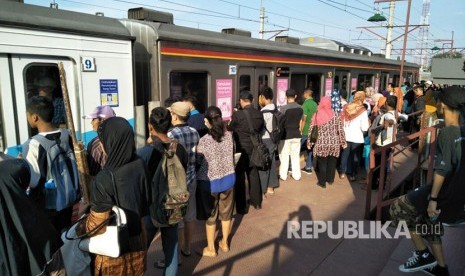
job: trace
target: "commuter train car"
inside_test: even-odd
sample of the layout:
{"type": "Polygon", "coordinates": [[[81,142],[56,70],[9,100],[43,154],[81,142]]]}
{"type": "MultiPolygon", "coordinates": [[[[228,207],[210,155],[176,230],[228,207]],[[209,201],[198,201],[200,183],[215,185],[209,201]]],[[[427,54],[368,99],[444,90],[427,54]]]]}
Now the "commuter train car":
{"type": "Polygon", "coordinates": [[[33,135],[34,131],[29,128],[26,116],[26,102],[29,96],[38,95],[38,88],[43,85],[53,88],[53,98],[61,98],[62,94],[58,69],[58,64],[62,61],[66,74],[66,80],[77,134],[86,142],[96,135],[89,120],[83,120],[81,116],[91,113],[96,106],[103,104],[111,105],[119,116],[126,117],[134,126],[133,55],[133,38],[126,29],[115,19],[4,1],[1,5],[0,14],[0,149],[15,157],[21,149],[20,145],[33,135]]]}
{"type": "MultiPolygon", "coordinates": [[[[86,14],[3,1],[0,15],[0,150],[6,150],[11,155],[16,156],[20,145],[34,133],[27,126],[25,107],[26,99],[35,92],[42,79],[51,78],[55,83],[55,97],[61,97],[57,67],[58,62],[64,62],[76,130],[86,144],[95,135],[89,122],[80,118],[89,113],[98,105],[105,104],[111,105],[119,116],[127,118],[136,130],[138,147],[144,143],[146,132],[146,115],[151,108],[162,105],[164,100],[169,97],[179,98],[186,95],[195,95],[199,101],[198,109],[202,112],[208,105],[217,105],[222,109],[225,121],[231,116],[240,90],[249,89],[256,97],[260,88],[266,85],[274,88],[277,105],[285,104],[284,91],[290,87],[301,93],[305,87],[311,87],[318,97],[334,89],[360,89],[370,84],[377,89],[384,89],[388,82],[398,83],[400,62],[377,57],[322,49],[287,43],[261,40],[236,34],[207,31],[173,25],[173,15],[139,8],[129,10],[129,19],[119,20],[86,14]]],[[[409,81],[417,80],[419,66],[415,64],[405,63],[405,71],[409,81]]]]}
{"type": "MultiPolygon", "coordinates": [[[[274,89],[277,105],[285,104],[284,92],[288,88],[294,88],[299,94],[307,87],[312,87],[317,97],[333,89],[358,90],[370,85],[378,89],[385,89],[389,82],[398,83],[399,77],[400,61],[388,60],[384,58],[317,48],[287,43],[255,39],[238,34],[244,34],[233,29],[228,29],[221,33],[172,25],[172,15],[138,8],[129,10],[129,19],[121,21],[136,39],[135,47],[136,79],[137,91],[147,91],[139,95],[138,104],[144,104],[151,101],[158,102],[170,96],[178,97],[188,94],[193,94],[200,100],[199,111],[209,105],[223,106],[225,111],[230,110],[235,105],[240,89],[250,89],[256,97],[260,87],[267,85],[274,89]],[[149,75],[153,78],[144,77],[149,75]]],[[[406,80],[413,81],[417,79],[419,66],[411,63],[405,63],[406,80]]]]}

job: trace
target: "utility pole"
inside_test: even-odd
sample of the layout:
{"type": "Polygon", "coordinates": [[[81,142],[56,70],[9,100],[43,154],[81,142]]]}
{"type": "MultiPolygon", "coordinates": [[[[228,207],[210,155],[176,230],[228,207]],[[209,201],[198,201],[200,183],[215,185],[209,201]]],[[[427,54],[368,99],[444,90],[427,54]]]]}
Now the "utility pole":
{"type": "Polygon", "coordinates": [[[451,45],[450,56],[452,58],[454,57],[453,53],[454,47],[454,31],[452,31],[451,45]]]}
{"type": "Polygon", "coordinates": [[[386,45],[385,57],[386,59],[390,59],[392,48],[392,35],[393,27],[394,15],[395,5],[395,1],[390,1],[389,12],[389,19],[387,28],[386,45]]]}
{"type": "Polygon", "coordinates": [[[402,52],[401,63],[401,67],[400,71],[399,82],[398,87],[401,87],[404,81],[403,78],[404,68],[405,56],[407,41],[409,24],[410,16],[411,4],[411,0],[408,0],[408,5],[407,12],[405,29],[404,36],[403,48],[402,52]]]}
{"type": "Polygon", "coordinates": [[[426,49],[428,44],[429,30],[430,5],[430,0],[423,0],[422,14],[420,22],[420,25],[424,25],[419,30],[419,35],[418,35],[420,39],[417,43],[417,47],[419,50],[419,55],[415,55],[415,63],[420,64],[421,66],[421,71],[425,71],[428,64],[428,55],[426,49]]]}
{"type": "Polygon", "coordinates": [[[264,31],[265,15],[265,9],[263,5],[263,0],[261,0],[260,17],[260,28],[259,35],[260,39],[264,39],[264,31]]]}

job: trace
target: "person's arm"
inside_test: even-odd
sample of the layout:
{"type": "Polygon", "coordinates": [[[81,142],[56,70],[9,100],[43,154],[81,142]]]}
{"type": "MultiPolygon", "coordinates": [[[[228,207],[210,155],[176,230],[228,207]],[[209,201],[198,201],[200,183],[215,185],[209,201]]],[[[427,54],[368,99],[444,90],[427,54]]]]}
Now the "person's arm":
{"type": "Polygon", "coordinates": [[[306,121],[307,115],[303,114],[301,121],[300,120],[299,130],[301,133],[301,135],[304,128],[306,121]]]}
{"type": "Polygon", "coordinates": [[[432,189],[430,195],[430,197],[427,212],[430,218],[439,215],[441,211],[437,209],[437,198],[442,187],[445,177],[437,173],[434,173],[432,189]]]}
{"type": "Polygon", "coordinates": [[[39,183],[39,182],[41,175],[38,160],[39,151],[39,147],[40,145],[38,141],[31,139],[26,142],[25,142],[23,146],[23,155],[28,162],[29,162],[31,170],[31,176],[29,186],[32,188],[36,188],[39,183]]]}
{"type": "Polygon", "coordinates": [[[339,139],[341,147],[344,149],[347,147],[347,143],[346,141],[345,134],[342,122],[340,119],[337,119],[337,127],[339,139]]]}
{"type": "Polygon", "coordinates": [[[361,131],[366,132],[368,129],[370,125],[370,122],[369,121],[367,112],[363,112],[362,114],[361,123],[361,131]]]}

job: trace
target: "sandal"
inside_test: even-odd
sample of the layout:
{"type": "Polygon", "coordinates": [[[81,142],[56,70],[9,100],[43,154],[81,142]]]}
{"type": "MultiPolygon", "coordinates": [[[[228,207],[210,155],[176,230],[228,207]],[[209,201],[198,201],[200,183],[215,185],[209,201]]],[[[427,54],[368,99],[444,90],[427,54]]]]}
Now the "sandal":
{"type": "MultiPolygon", "coordinates": [[[[161,260],[157,260],[154,264],[154,267],[160,269],[164,269],[166,266],[165,260],[163,259],[159,259],[161,260]]],[[[179,267],[182,263],[182,260],[180,259],[178,259],[178,265],[179,267]]]]}
{"type": "Polygon", "coordinates": [[[219,248],[224,252],[229,252],[229,250],[230,250],[228,245],[227,244],[223,244],[223,241],[221,240],[218,245],[219,245],[219,248]]]}

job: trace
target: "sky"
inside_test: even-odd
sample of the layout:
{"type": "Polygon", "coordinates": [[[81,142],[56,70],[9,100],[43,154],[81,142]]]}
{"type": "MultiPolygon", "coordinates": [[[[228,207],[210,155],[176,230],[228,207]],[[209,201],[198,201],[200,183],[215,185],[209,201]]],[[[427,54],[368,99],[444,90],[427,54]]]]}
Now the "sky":
{"type": "MultiPolygon", "coordinates": [[[[359,27],[379,27],[369,29],[385,38],[387,31],[387,22],[373,23],[366,20],[374,14],[375,10],[379,11],[387,18],[389,14],[389,3],[374,4],[374,0],[194,0],[41,0],[24,0],[25,3],[48,7],[52,1],[56,3],[60,9],[89,13],[103,12],[106,17],[127,18],[127,10],[131,8],[142,7],[173,13],[175,24],[190,27],[220,32],[224,28],[236,28],[250,31],[255,38],[259,38],[260,20],[260,8],[262,2],[265,9],[265,30],[264,39],[272,39],[280,31],[279,35],[287,35],[300,38],[315,37],[322,37],[339,41],[344,43],[360,45],[370,49],[374,53],[383,53],[386,41],[359,27]]],[[[430,49],[436,46],[440,48],[451,48],[452,32],[454,32],[454,47],[460,47],[465,48],[465,0],[430,0],[429,35],[426,48],[430,49]]],[[[395,1],[394,26],[406,26],[407,1],[395,1]]],[[[411,6],[410,25],[420,24],[424,0],[412,0],[411,6]]],[[[419,29],[411,31],[407,39],[407,49],[420,48],[419,29]]],[[[400,58],[403,41],[403,37],[394,42],[391,58],[400,58]]],[[[404,27],[395,27],[392,36],[396,37],[404,33],[404,27]]],[[[410,61],[419,61],[417,57],[407,52],[406,59],[410,61]]]]}

